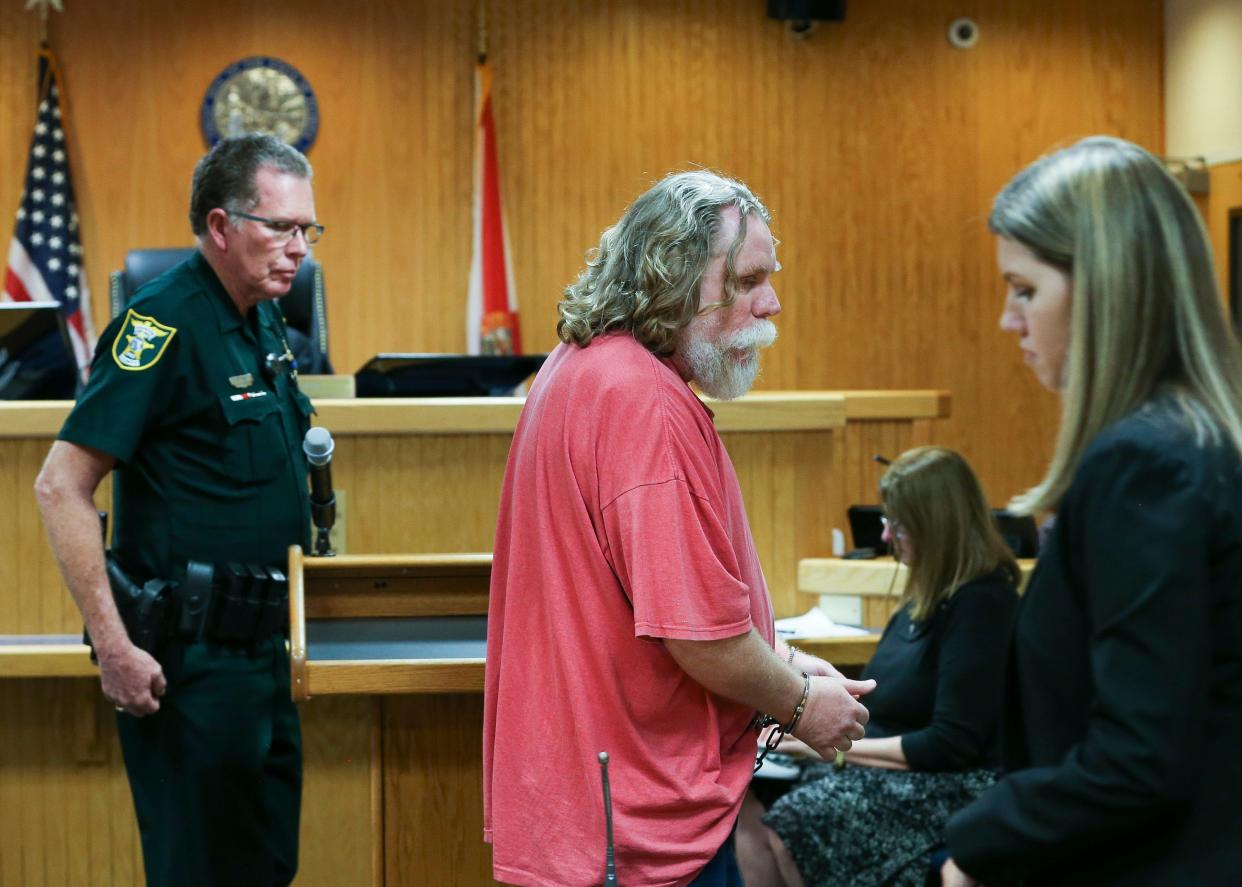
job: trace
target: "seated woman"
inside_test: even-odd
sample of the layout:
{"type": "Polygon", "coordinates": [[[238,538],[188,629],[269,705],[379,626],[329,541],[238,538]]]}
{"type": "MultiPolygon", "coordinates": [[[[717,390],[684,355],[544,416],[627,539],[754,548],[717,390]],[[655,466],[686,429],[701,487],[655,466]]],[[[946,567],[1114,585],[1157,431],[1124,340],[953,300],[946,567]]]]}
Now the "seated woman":
{"type": "MultiPolygon", "coordinates": [[[[752,792],[739,818],[738,855],[747,887],[819,885],[923,884],[947,817],[992,784],[1005,655],[1021,571],[996,528],[980,484],[966,461],[953,450],[924,446],[903,453],[881,479],[880,493],[886,516],[885,538],[910,571],[901,604],[889,623],[863,677],[877,679],[877,688],[862,700],[871,713],[866,736],[831,763],[810,763],[797,786],[776,801],[761,822],[762,806],[752,792]]],[[[788,738],[779,751],[810,751],[788,738]]]]}

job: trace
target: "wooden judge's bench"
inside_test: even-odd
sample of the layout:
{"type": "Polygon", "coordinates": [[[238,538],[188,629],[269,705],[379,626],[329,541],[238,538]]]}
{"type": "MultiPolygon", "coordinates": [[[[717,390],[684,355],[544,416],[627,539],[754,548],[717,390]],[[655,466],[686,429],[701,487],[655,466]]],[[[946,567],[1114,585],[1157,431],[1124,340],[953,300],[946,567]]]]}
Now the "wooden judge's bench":
{"type": "MultiPolygon", "coordinates": [[[[342,503],[342,555],[334,559],[290,557],[293,677],[301,704],[306,765],[299,885],[490,885],[490,850],[482,841],[481,736],[486,587],[500,485],[520,398],[406,400],[319,400],[317,420],[338,440],[332,472],[342,503]]],[[[80,620],[55,568],[32,495],[33,479],[70,405],[66,402],[0,404],[0,546],[0,883],[0,887],[43,887],[71,883],[121,887],[142,883],[140,850],[110,708],[100,696],[95,672],[80,644],[80,620]]],[[[948,415],[949,396],[937,391],[756,393],[734,403],[712,405],[742,486],[751,526],[779,617],[802,612],[814,601],[796,589],[799,560],[831,554],[831,528],[844,527],[847,504],[874,501],[881,468],[871,458],[933,441],[935,421],[948,415]]],[[[850,663],[866,658],[870,645],[853,642],[837,648],[850,663]]],[[[97,504],[110,507],[106,482],[97,504]]]]}

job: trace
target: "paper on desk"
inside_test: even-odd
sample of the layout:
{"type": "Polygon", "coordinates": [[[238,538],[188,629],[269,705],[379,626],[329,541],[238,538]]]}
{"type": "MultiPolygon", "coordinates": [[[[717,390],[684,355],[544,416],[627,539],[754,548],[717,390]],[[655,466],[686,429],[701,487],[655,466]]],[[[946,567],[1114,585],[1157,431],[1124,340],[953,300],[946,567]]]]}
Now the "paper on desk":
{"type": "Polygon", "coordinates": [[[803,615],[776,620],[775,625],[778,636],[785,639],[816,638],[838,636],[856,636],[870,634],[867,630],[834,622],[818,608],[813,608],[803,615]]]}

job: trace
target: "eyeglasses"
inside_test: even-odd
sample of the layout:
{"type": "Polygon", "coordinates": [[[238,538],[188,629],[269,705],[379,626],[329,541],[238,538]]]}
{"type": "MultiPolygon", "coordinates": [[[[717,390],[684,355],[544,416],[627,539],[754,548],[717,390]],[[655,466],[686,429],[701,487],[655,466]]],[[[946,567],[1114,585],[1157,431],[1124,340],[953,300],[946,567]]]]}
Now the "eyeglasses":
{"type": "Polygon", "coordinates": [[[317,222],[301,223],[290,220],[273,219],[237,211],[227,211],[231,216],[261,223],[272,232],[276,241],[282,245],[292,240],[296,233],[301,232],[304,240],[308,245],[317,243],[325,231],[325,227],[317,222]]]}
{"type": "Polygon", "coordinates": [[[895,538],[904,539],[906,535],[903,527],[899,522],[891,520],[886,516],[881,516],[880,520],[883,528],[890,531],[895,538]]]}

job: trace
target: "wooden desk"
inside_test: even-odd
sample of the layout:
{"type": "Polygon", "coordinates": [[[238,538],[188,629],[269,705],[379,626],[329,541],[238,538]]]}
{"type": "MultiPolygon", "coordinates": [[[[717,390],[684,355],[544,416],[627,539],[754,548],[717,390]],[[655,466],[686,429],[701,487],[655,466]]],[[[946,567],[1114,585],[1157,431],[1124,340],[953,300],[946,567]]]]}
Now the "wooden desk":
{"type": "Polygon", "coordinates": [[[73,635],[0,635],[0,679],[43,677],[98,677],[98,667],[91,662],[89,648],[82,642],[80,633],[73,635]]]}
{"type": "MultiPolygon", "coordinates": [[[[873,628],[882,629],[896,608],[908,577],[908,568],[889,557],[861,560],[834,558],[803,558],[797,564],[797,591],[804,595],[814,595],[818,599],[836,597],[854,597],[860,599],[860,624],[873,628]]],[[[1018,563],[1023,576],[1022,591],[1034,567],[1034,559],[1020,559],[1018,563]]]]}
{"type": "Polygon", "coordinates": [[[306,557],[297,545],[289,553],[290,603],[290,642],[293,696],[299,702],[319,695],[437,693],[482,693],[483,682],[488,594],[492,557],[490,553],[443,555],[306,557]]]}

